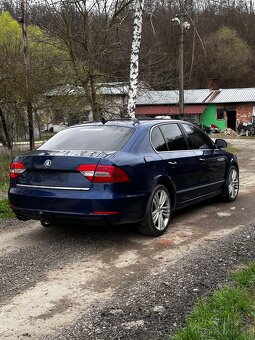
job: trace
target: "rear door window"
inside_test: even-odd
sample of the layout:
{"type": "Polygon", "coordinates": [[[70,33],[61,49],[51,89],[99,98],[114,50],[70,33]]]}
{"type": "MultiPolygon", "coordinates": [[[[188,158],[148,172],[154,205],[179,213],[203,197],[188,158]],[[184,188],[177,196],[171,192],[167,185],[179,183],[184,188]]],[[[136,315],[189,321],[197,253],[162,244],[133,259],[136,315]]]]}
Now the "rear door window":
{"type": "Polygon", "coordinates": [[[127,142],[133,133],[134,129],[128,127],[116,126],[81,126],[61,131],[40,147],[39,149],[44,150],[90,150],[99,151],[97,150],[106,151],[117,151],[121,149],[127,142]]]}
{"type": "Polygon", "coordinates": [[[160,125],[160,129],[166,141],[167,145],[169,151],[186,150],[187,150],[187,145],[181,130],[180,129],[178,125],[179,124],[172,123],[168,124],[160,125]]]}
{"type": "Polygon", "coordinates": [[[213,148],[213,144],[210,138],[201,131],[194,126],[187,124],[183,124],[183,128],[184,128],[188,136],[188,138],[191,149],[211,149],[213,148]]]}

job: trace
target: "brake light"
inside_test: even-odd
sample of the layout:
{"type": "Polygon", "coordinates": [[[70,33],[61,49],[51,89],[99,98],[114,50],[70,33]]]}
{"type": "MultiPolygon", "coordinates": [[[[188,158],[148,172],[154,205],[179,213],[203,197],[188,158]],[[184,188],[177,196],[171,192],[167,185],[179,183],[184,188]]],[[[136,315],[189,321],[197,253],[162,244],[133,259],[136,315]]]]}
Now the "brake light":
{"type": "Polygon", "coordinates": [[[92,164],[88,164],[90,165],[80,165],[77,169],[77,171],[80,171],[90,182],[97,183],[118,183],[126,182],[130,181],[125,171],[120,168],[115,166],[98,165],[92,164]]]}
{"type": "Polygon", "coordinates": [[[19,162],[13,162],[12,164],[11,162],[10,169],[10,178],[15,179],[25,171],[26,169],[24,165],[25,164],[23,164],[19,162]]]}
{"type": "Polygon", "coordinates": [[[77,171],[81,172],[84,176],[85,177],[90,181],[92,182],[93,181],[93,177],[96,169],[96,165],[92,164],[88,165],[80,165],[77,169],[77,171]]]}

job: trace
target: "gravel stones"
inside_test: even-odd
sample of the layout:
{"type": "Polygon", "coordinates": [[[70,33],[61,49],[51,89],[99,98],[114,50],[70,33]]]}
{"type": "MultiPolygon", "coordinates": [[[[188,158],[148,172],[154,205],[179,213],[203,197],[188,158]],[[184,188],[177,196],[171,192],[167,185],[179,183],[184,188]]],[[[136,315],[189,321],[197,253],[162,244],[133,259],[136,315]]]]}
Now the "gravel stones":
{"type": "Polygon", "coordinates": [[[236,269],[239,265],[255,258],[255,230],[254,225],[238,227],[227,235],[201,244],[173,264],[164,263],[164,271],[159,268],[158,275],[148,275],[138,281],[124,285],[118,289],[110,301],[100,306],[100,312],[95,309],[92,313],[90,320],[92,329],[101,329],[100,336],[93,334],[79,325],[84,324],[83,316],[72,326],[68,327],[57,335],[40,338],[46,340],[57,340],[70,338],[75,339],[89,339],[93,340],[103,339],[111,340],[120,339],[155,340],[172,334],[184,323],[186,315],[192,308],[198,297],[208,295],[218,288],[226,284],[228,275],[231,271],[236,269]],[[118,310],[122,312],[113,312],[118,310]]]}

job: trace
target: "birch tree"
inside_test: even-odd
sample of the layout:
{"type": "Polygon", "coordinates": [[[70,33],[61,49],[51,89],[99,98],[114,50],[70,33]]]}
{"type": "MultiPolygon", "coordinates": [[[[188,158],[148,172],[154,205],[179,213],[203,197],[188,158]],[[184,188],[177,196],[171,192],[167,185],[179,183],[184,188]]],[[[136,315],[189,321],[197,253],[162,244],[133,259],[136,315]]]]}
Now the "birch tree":
{"type": "Polygon", "coordinates": [[[139,58],[141,42],[142,34],[143,8],[144,10],[144,0],[136,0],[135,5],[134,21],[133,34],[133,38],[131,51],[130,66],[129,92],[127,112],[130,117],[135,118],[135,111],[137,92],[138,83],[139,69],[139,58]]]}

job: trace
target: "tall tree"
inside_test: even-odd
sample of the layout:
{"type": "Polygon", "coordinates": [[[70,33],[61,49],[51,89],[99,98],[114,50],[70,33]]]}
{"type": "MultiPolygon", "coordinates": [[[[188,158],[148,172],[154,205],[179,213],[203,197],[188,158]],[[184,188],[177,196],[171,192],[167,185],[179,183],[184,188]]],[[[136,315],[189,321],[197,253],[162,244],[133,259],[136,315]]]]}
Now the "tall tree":
{"type": "Polygon", "coordinates": [[[27,13],[28,7],[27,0],[21,0],[21,11],[22,15],[21,20],[22,27],[23,47],[24,54],[25,76],[26,98],[26,103],[28,119],[29,133],[30,150],[33,150],[35,145],[34,142],[34,128],[33,109],[30,91],[30,56],[29,49],[27,32],[28,28],[28,11],[27,13]]]}
{"type": "Polygon", "coordinates": [[[137,95],[137,91],[139,71],[139,59],[141,42],[142,34],[142,24],[143,18],[144,0],[136,0],[135,5],[134,22],[133,37],[131,53],[130,64],[130,71],[129,88],[129,92],[127,112],[130,117],[135,117],[135,108],[136,104],[135,103],[137,95]]]}
{"type": "Polygon", "coordinates": [[[238,84],[244,80],[244,78],[248,77],[251,71],[249,67],[249,59],[251,59],[251,51],[247,43],[242,39],[241,39],[236,31],[228,27],[223,27],[213,34],[211,34],[207,40],[207,50],[211,52],[208,54],[207,58],[208,66],[208,72],[209,76],[216,77],[220,78],[227,86],[234,87],[238,87],[238,84]]]}
{"type": "Polygon", "coordinates": [[[60,39],[69,55],[70,60],[73,70],[74,82],[80,85],[84,88],[85,94],[90,104],[94,120],[101,120],[101,108],[97,88],[99,82],[104,82],[108,75],[105,74],[102,67],[112,46],[116,43],[112,38],[115,32],[119,30],[125,19],[126,12],[133,0],[114,0],[110,2],[107,0],[74,0],[71,2],[63,0],[58,1],[57,6],[53,1],[45,0],[45,4],[51,16],[51,21],[46,25],[49,32],[60,39]]]}
{"type": "MultiPolygon", "coordinates": [[[[10,143],[17,134],[23,132],[27,132],[27,119],[25,116],[25,109],[27,101],[27,95],[25,85],[25,77],[23,57],[22,34],[22,29],[20,25],[7,11],[0,15],[0,48],[1,52],[0,57],[0,107],[1,111],[0,130],[3,130],[0,134],[4,139],[4,143],[10,150],[11,146],[10,143]],[[7,130],[9,136],[5,135],[7,130]]],[[[42,99],[43,95],[53,87],[63,82],[65,74],[61,74],[68,68],[65,65],[65,57],[56,46],[60,43],[48,37],[42,30],[30,24],[28,32],[31,53],[30,76],[30,97],[33,103],[34,110],[42,99]]]]}

